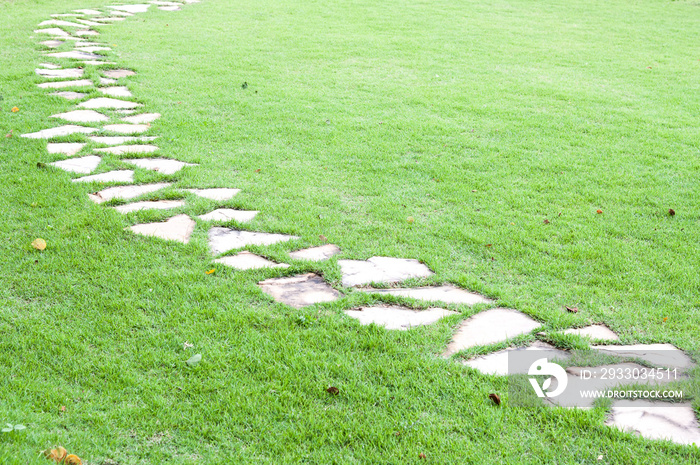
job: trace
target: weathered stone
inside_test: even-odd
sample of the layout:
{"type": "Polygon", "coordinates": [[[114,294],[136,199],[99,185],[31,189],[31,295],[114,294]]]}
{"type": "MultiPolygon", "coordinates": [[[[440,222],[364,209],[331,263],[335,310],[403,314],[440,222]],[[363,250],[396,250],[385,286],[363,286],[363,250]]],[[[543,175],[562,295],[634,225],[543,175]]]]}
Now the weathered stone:
{"type": "Polygon", "coordinates": [[[616,341],[620,339],[619,336],[604,325],[591,325],[583,328],[574,328],[563,331],[563,334],[573,334],[595,340],[601,340],[616,341]]]}
{"type": "Polygon", "coordinates": [[[77,31],[73,34],[75,35],[80,36],[96,36],[100,33],[94,30],[84,30],[82,31],[77,31]]]}
{"type": "Polygon", "coordinates": [[[372,294],[389,295],[412,298],[427,301],[439,301],[445,303],[450,303],[472,305],[480,303],[492,303],[493,301],[478,294],[469,292],[452,285],[445,285],[441,286],[435,286],[412,288],[396,288],[384,289],[362,288],[357,289],[358,291],[372,294]]]}
{"type": "Polygon", "coordinates": [[[326,244],[321,246],[304,249],[292,252],[289,254],[292,259],[300,260],[319,261],[326,260],[340,252],[340,248],[333,244],[326,244]]]}
{"type": "Polygon", "coordinates": [[[75,87],[79,87],[92,86],[93,84],[91,80],[87,79],[80,80],[64,81],[53,82],[49,82],[38,84],[38,87],[43,88],[58,88],[75,87]]]}
{"type": "Polygon", "coordinates": [[[148,201],[136,202],[114,207],[115,210],[121,213],[128,213],[136,211],[155,209],[153,210],[163,210],[176,208],[184,206],[185,202],[181,200],[160,200],[158,201],[148,201]]]}
{"type": "Polygon", "coordinates": [[[339,293],[329,285],[319,276],[310,272],[309,274],[299,275],[293,277],[269,279],[258,283],[262,290],[276,301],[281,302],[296,308],[300,308],[317,303],[328,302],[339,299],[339,293]]]}
{"type": "Polygon", "coordinates": [[[159,113],[142,113],[144,114],[135,115],[122,118],[122,121],[133,124],[147,124],[153,122],[161,116],[159,113]]]}
{"type": "Polygon", "coordinates": [[[65,113],[51,115],[52,118],[59,118],[67,121],[76,122],[97,122],[108,121],[109,119],[108,117],[100,113],[93,110],[76,110],[65,113]]]}
{"type": "Polygon", "coordinates": [[[96,143],[106,145],[117,145],[124,144],[128,142],[139,141],[144,142],[156,140],[158,136],[142,136],[138,137],[128,136],[90,136],[89,139],[96,143]]]}
{"type": "Polygon", "coordinates": [[[48,164],[69,172],[85,174],[89,174],[99,165],[101,158],[97,156],[87,156],[79,158],[73,158],[50,163],[48,164]]]}
{"type": "Polygon", "coordinates": [[[41,63],[38,65],[46,69],[56,70],[57,69],[61,69],[61,66],[53,63],[41,63]]]}
{"type": "Polygon", "coordinates": [[[173,217],[164,222],[151,223],[145,224],[138,224],[128,228],[135,233],[148,236],[155,237],[167,240],[173,240],[187,244],[194,229],[196,222],[184,214],[173,217]]]}
{"type": "Polygon", "coordinates": [[[102,85],[113,84],[117,82],[117,80],[115,79],[99,77],[99,83],[102,85]]]}
{"type": "Polygon", "coordinates": [[[206,221],[215,221],[219,222],[236,221],[242,223],[252,220],[259,212],[257,211],[246,211],[223,208],[217,209],[209,213],[197,216],[200,219],[206,221]]]}
{"type": "Polygon", "coordinates": [[[131,153],[151,153],[157,151],[158,147],[153,145],[149,145],[123,145],[111,147],[95,149],[96,152],[100,152],[109,153],[116,155],[131,153]]]}
{"type": "Polygon", "coordinates": [[[173,174],[185,167],[190,166],[197,166],[197,165],[174,160],[159,158],[154,159],[144,158],[139,159],[126,159],[121,161],[132,164],[144,169],[155,171],[168,175],[173,174]]]}
{"type": "Polygon", "coordinates": [[[641,436],[650,439],[665,439],[679,444],[700,446],[700,426],[691,403],[673,404],[640,400],[620,400],[613,402],[609,419],[606,424],[641,436]]]}
{"type": "Polygon", "coordinates": [[[171,183],[154,183],[156,184],[151,184],[131,186],[120,186],[107,188],[93,194],[89,194],[89,198],[94,202],[99,204],[114,199],[121,199],[126,200],[134,198],[163,189],[171,185],[171,183]]]}
{"type": "Polygon", "coordinates": [[[386,257],[373,257],[365,261],[355,260],[338,260],[341,270],[343,276],[342,281],[343,285],[349,287],[375,282],[380,283],[387,283],[403,281],[410,278],[423,277],[427,277],[435,274],[429,268],[417,260],[386,257]]]}
{"type": "Polygon", "coordinates": [[[349,316],[358,319],[362,325],[368,325],[373,323],[384,327],[390,330],[406,330],[413,327],[431,324],[446,316],[456,315],[459,313],[440,308],[429,308],[425,310],[414,310],[406,307],[388,306],[377,306],[373,307],[363,307],[358,310],[346,310],[345,313],[349,316]]]}
{"type": "Polygon", "coordinates": [[[146,132],[151,127],[148,125],[144,125],[122,124],[113,124],[111,125],[106,125],[102,128],[107,131],[125,134],[134,134],[146,132]]]}
{"type": "Polygon", "coordinates": [[[109,70],[104,70],[103,73],[107,78],[111,78],[116,79],[124,77],[132,76],[136,74],[134,71],[126,69],[111,69],[109,70]]]}
{"type": "Polygon", "coordinates": [[[70,36],[70,34],[62,29],[58,28],[44,28],[42,29],[34,30],[34,33],[41,34],[45,34],[57,37],[61,37],[66,38],[70,36]]]}
{"type": "Polygon", "coordinates": [[[42,130],[34,133],[24,134],[20,137],[36,139],[50,139],[50,138],[66,136],[72,134],[78,133],[89,134],[97,131],[99,129],[74,125],[65,125],[61,126],[42,130]]]}
{"type": "Polygon", "coordinates": [[[87,144],[83,143],[47,143],[47,150],[49,154],[54,154],[59,153],[64,154],[67,156],[72,156],[78,153],[87,144]]]}
{"type": "Polygon", "coordinates": [[[87,94],[85,93],[69,91],[61,91],[57,92],[54,92],[50,94],[49,95],[61,97],[69,100],[73,100],[82,98],[86,96],[87,94]]]}
{"type": "Polygon", "coordinates": [[[130,97],[134,96],[126,86],[115,86],[113,87],[103,87],[96,89],[101,93],[115,97],[130,97]]]}
{"type": "Polygon", "coordinates": [[[86,52],[77,51],[73,51],[61,52],[56,52],[48,53],[47,56],[58,58],[65,58],[82,60],[97,59],[103,58],[103,56],[97,54],[86,52]]]}
{"type": "Polygon", "coordinates": [[[147,4],[133,4],[129,5],[109,6],[107,7],[116,10],[125,11],[131,13],[141,13],[146,12],[151,5],[147,4]]]}
{"type": "Polygon", "coordinates": [[[126,183],[131,183],[134,181],[133,176],[134,172],[131,170],[116,170],[108,172],[87,176],[71,180],[74,182],[103,182],[107,183],[111,182],[126,183]]]}
{"type": "Polygon", "coordinates": [[[61,78],[71,78],[82,77],[84,74],[84,70],[79,68],[53,69],[43,69],[37,68],[35,70],[36,74],[46,78],[52,79],[61,78]]]}
{"type": "Polygon", "coordinates": [[[94,21],[82,19],[76,19],[75,21],[87,26],[100,26],[103,24],[101,23],[94,21]]]}
{"type": "Polygon", "coordinates": [[[280,263],[276,263],[259,256],[250,252],[243,251],[233,256],[227,256],[214,260],[215,263],[219,263],[239,270],[257,269],[264,268],[288,268],[289,264],[280,263]]]}
{"type": "Polygon", "coordinates": [[[99,11],[92,9],[80,9],[76,10],[72,10],[74,11],[81,14],[90,16],[95,15],[100,15],[103,13],[99,11]]]}
{"type": "Polygon", "coordinates": [[[64,41],[60,40],[47,40],[45,41],[41,41],[40,44],[44,45],[49,48],[57,48],[63,45],[64,41]]]}
{"type": "Polygon", "coordinates": [[[203,189],[184,189],[200,197],[206,198],[212,200],[222,201],[229,200],[238,193],[240,192],[240,189],[226,188],[207,188],[203,189]]]}
{"type": "Polygon", "coordinates": [[[209,230],[209,244],[211,252],[215,255],[227,252],[230,250],[241,248],[251,245],[268,245],[299,238],[295,236],[257,232],[243,231],[220,227],[214,227],[209,230]]]}
{"type": "Polygon", "coordinates": [[[478,370],[482,373],[486,374],[503,376],[517,374],[527,374],[529,367],[520,366],[514,367],[515,369],[509,371],[509,366],[508,361],[511,353],[521,351],[546,351],[549,356],[554,355],[557,359],[564,360],[570,358],[571,354],[565,351],[558,349],[551,345],[540,341],[536,341],[526,347],[509,348],[461,362],[465,365],[478,370]]]}
{"type": "Polygon", "coordinates": [[[53,26],[74,27],[80,29],[88,28],[83,24],[63,20],[55,19],[46,20],[38,24],[38,26],[53,26]]]}
{"type": "MultiPolygon", "coordinates": [[[[76,46],[76,50],[83,52],[90,52],[90,53],[98,51],[110,51],[111,49],[112,48],[98,45],[91,45],[79,44],[76,46]]],[[[99,63],[104,64],[104,61],[99,63]]]]}
{"type": "Polygon", "coordinates": [[[79,107],[88,108],[134,108],[142,105],[135,102],[126,101],[122,100],[104,97],[97,97],[89,100],[78,105],[79,107]]]}
{"type": "Polygon", "coordinates": [[[605,345],[591,346],[592,349],[597,350],[610,355],[615,355],[621,357],[628,357],[641,359],[657,366],[668,368],[676,368],[684,370],[695,366],[693,360],[682,351],[671,344],[637,344],[633,345],[605,345]]]}

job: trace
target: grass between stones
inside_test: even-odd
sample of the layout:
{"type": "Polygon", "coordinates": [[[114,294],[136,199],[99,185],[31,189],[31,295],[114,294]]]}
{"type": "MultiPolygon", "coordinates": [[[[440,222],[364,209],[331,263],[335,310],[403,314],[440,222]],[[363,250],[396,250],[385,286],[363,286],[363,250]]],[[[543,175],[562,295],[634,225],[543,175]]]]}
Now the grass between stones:
{"type": "MultiPolygon", "coordinates": [[[[697,109],[700,105],[697,6],[690,2],[400,2],[221,2],[206,0],[177,12],[153,10],[100,29],[111,60],[138,72],[124,81],[145,111],[162,113],[145,135],[158,135],[159,155],[201,165],[169,176],[137,169],[136,182],[174,181],[181,188],[227,187],[243,189],[233,200],[219,203],[187,194],[184,208],[121,214],[87,199],[98,188],[70,182],[71,174],[38,164],[63,159],[46,153],[46,141],[21,139],[18,135],[60,125],[51,115],[72,110],[76,102],[48,96],[33,69],[43,60],[34,30],[49,14],[107,5],[104,1],[3,2],[0,14],[0,137],[0,176],[0,252],[0,423],[26,423],[28,430],[0,436],[0,463],[45,463],[36,452],[58,443],[92,463],[411,463],[424,454],[431,463],[699,463],[699,450],[641,439],[604,426],[605,409],[567,410],[494,407],[487,394],[506,392],[506,378],[488,376],[439,358],[460,320],[486,307],[446,306],[463,314],[406,332],[361,326],[341,311],[377,302],[376,296],[347,292],[336,302],[296,309],[272,302],[255,284],[265,279],[316,271],[341,290],[337,259],[364,259],[377,255],[422,259],[437,275],[412,284],[452,282],[539,319],[548,331],[604,322],[625,342],[669,342],[686,351],[700,350],[700,278],[697,272],[700,213],[697,109]],[[189,245],[137,236],[124,228],[185,213],[193,218],[219,207],[261,211],[244,229],[300,236],[299,240],[249,250],[292,267],[240,272],[214,264],[206,242],[207,223],[199,220],[189,245]],[[320,234],[341,247],[342,254],[315,265],[289,259],[288,251],[321,244],[320,234]],[[29,246],[37,236],[49,243],[42,253],[29,246]],[[184,362],[197,352],[204,358],[195,368],[184,362]],[[327,386],[338,386],[339,396],[326,393],[327,386]],[[579,307],[578,314],[566,313],[564,305],[579,307]]],[[[134,168],[107,154],[97,172],[134,168]]],[[[148,198],[181,199],[172,187],[148,198]]],[[[386,296],[383,303],[407,302],[386,296]]]]}

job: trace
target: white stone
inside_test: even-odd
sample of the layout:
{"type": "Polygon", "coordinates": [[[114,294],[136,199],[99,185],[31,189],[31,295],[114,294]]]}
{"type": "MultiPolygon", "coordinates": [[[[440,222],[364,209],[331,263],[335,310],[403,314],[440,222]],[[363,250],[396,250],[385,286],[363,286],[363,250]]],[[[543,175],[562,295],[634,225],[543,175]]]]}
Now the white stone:
{"type": "Polygon", "coordinates": [[[40,23],[39,22],[39,26],[58,26],[71,27],[75,27],[81,29],[88,27],[83,24],[62,20],[52,19],[50,20],[46,20],[40,23]]]}
{"type": "Polygon", "coordinates": [[[517,374],[527,374],[529,367],[515,366],[515,369],[509,371],[508,361],[510,356],[513,352],[526,351],[547,351],[547,355],[552,356],[552,359],[564,360],[572,357],[568,352],[557,349],[553,346],[539,341],[535,341],[527,347],[509,348],[462,362],[465,366],[479,370],[482,374],[496,375],[503,376],[517,374]]]}
{"type": "Polygon", "coordinates": [[[93,53],[77,51],[69,51],[67,52],[58,52],[48,53],[47,56],[59,58],[65,58],[85,60],[90,59],[96,59],[103,58],[102,56],[93,53]]]}
{"type": "Polygon", "coordinates": [[[88,134],[96,131],[99,129],[74,125],[65,125],[61,126],[42,130],[34,133],[24,134],[20,137],[38,139],[48,139],[56,137],[66,136],[72,134],[79,133],[88,134]]]}
{"type": "Polygon", "coordinates": [[[62,37],[66,37],[66,38],[70,36],[70,34],[62,29],[58,28],[43,28],[45,29],[34,30],[34,33],[51,35],[53,36],[62,37]]]}
{"type": "Polygon", "coordinates": [[[183,213],[174,217],[164,222],[142,224],[138,224],[128,228],[135,233],[148,236],[155,237],[167,240],[173,240],[187,244],[194,229],[196,222],[183,213]]]}
{"type": "Polygon", "coordinates": [[[373,282],[382,283],[387,283],[403,281],[410,278],[427,277],[434,274],[429,268],[417,260],[386,257],[373,257],[365,261],[355,260],[338,260],[342,274],[342,284],[347,287],[368,284],[373,282]]]}
{"type": "Polygon", "coordinates": [[[73,100],[82,98],[88,94],[85,93],[69,91],[61,91],[59,92],[54,92],[50,94],[49,95],[62,97],[69,100],[73,100]]]}
{"type": "Polygon", "coordinates": [[[158,201],[144,201],[131,203],[114,207],[115,210],[124,214],[136,211],[155,209],[156,210],[163,210],[176,208],[184,206],[185,202],[181,200],[160,200],[158,201]]]}
{"type": "Polygon", "coordinates": [[[122,118],[122,121],[133,124],[145,124],[153,122],[161,116],[159,113],[142,113],[144,114],[135,115],[122,118]]]}
{"type": "Polygon", "coordinates": [[[69,68],[65,69],[36,69],[35,73],[46,78],[54,79],[57,78],[73,78],[82,77],[84,73],[84,70],[79,68],[69,68]]]}
{"type": "Polygon", "coordinates": [[[358,319],[362,325],[376,324],[391,330],[406,330],[413,327],[432,324],[442,318],[453,315],[459,315],[455,312],[440,308],[429,308],[425,310],[415,310],[404,307],[390,306],[376,306],[374,307],[363,307],[358,310],[346,310],[345,313],[349,316],[358,319]]]}
{"type": "Polygon", "coordinates": [[[147,3],[150,3],[155,5],[166,6],[181,6],[182,4],[183,3],[176,2],[162,1],[156,0],[152,0],[147,3]]]}
{"type": "Polygon", "coordinates": [[[312,273],[285,278],[269,279],[258,283],[262,290],[276,301],[281,302],[296,308],[300,308],[317,303],[333,301],[339,299],[339,293],[329,285],[319,276],[312,273]]]}
{"type": "Polygon", "coordinates": [[[637,358],[648,362],[657,366],[668,368],[677,368],[682,370],[694,367],[695,365],[692,359],[682,351],[671,344],[637,344],[635,345],[597,345],[591,346],[591,349],[600,351],[609,355],[613,355],[623,357],[637,358]]]}
{"type": "Polygon", "coordinates": [[[82,31],[77,31],[73,34],[75,35],[80,36],[95,36],[99,35],[99,32],[92,30],[84,30],[82,31]]]}
{"type": "Polygon", "coordinates": [[[269,245],[299,238],[296,236],[236,230],[220,227],[214,227],[209,230],[209,244],[211,252],[215,255],[227,252],[230,250],[241,248],[251,245],[269,245]]]}
{"type": "Polygon", "coordinates": [[[156,159],[143,158],[141,159],[124,159],[123,161],[137,166],[141,168],[158,172],[167,175],[173,174],[185,167],[190,166],[197,166],[197,165],[174,160],[158,158],[156,159]]]}
{"type": "Polygon", "coordinates": [[[117,145],[124,144],[128,142],[137,141],[152,141],[158,138],[155,136],[143,136],[139,137],[127,136],[90,136],[89,139],[96,143],[106,145],[117,145]]]}
{"type": "Polygon", "coordinates": [[[292,252],[289,254],[292,259],[300,260],[319,261],[326,260],[340,252],[340,248],[338,246],[331,244],[326,244],[321,246],[304,249],[292,252]]]}
{"type": "Polygon", "coordinates": [[[65,14],[52,14],[49,16],[58,18],[63,17],[80,17],[84,15],[82,14],[71,13],[67,13],[65,14]]]}
{"type": "Polygon", "coordinates": [[[146,12],[151,5],[147,4],[133,4],[129,5],[109,6],[107,7],[116,10],[125,11],[131,13],[141,13],[146,12]]]}
{"type": "Polygon", "coordinates": [[[96,89],[100,92],[106,95],[117,97],[132,97],[133,95],[126,86],[116,86],[114,87],[103,87],[96,89]]]}
{"type": "Polygon", "coordinates": [[[56,64],[50,63],[40,63],[39,67],[40,66],[47,69],[53,69],[53,70],[62,68],[61,67],[61,66],[56,64]]]}
{"type": "Polygon", "coordinates": [[[482,303],[492,303],[493,301],[478,294],[469,292],[452,285],[445,285],[441,286],[436,286],[412,288],[396,288],[384,289],[362,288],[357,289],[358,291],[372,294],[387,295],[412,298],[427,301],[439,301],[445,303],[450,303],[472,305],[482,303]]]}
{"type": "Polygon", "coordinates": [[[222,201],[229,200],[238,193],[240,192],[240,189],[226,188],[209,188],[205,189],[185,189],[185,190],[194,194],[201,197],[213,200],[222,201]]]}
{"type": "Polygon", "coordinates": [[[217,263],[240,270],[267,268],[288,268],[290,265],[282,263],[276,263],[268,260],[262,257],[247,251],[243,251],[233,256],[226,256],[213,261],[217,263]]]}
{"type": "Polygon", "coordinates": [[[636,434],[649,439],[665,439],[679,444],[700,446],[700,426],[691,403],[673,404],[640,400],[617,400],[612,405],[611,414],[606,424],[628,432],[636,434]]]}
{"type": "Polygon", "coordinates": [[[73,158],[50,163],[48,164],[69,172],[85,174],[89,174],[99,165],[101,158],[97,156],[87,156],[79,158],[73,158]]]}
{"type": "Polygon", "coordinates": [[[100,17],[90,18],[93,20],[103,22],[107,22],[107,23],[111,22],[122,21],[126,19],[122,17],[117,17],[111,16],[113,17],[100,17]]]}
{"type": "Polygon", "coordinates": [[[132,13],[127,12],[123,11],[115,10],[110,12],[112,14],[110,15],[124,16],[128,17],[129,16],[134,16],[134,14],[132,13]]]}
{"type": "Polygon", "coordinates": [[[45,47],[53,48],[57,48],[61,46],[64,42],[65,41],[57,40],[47,40],[45,41],[41,41],[40,44],[47,46],[45,47]]]}
{"type": "Polygon", "coordinates": [[[134,181],[133,176],[134,172],[131,170],[116,170],[108,172],[78,178],[71,180],[74,182],[108,182],[131,183],[134,181]]]}
{"type": "Polygon", "coordinates": [[[88,26],[100,26],[104,24],[98,22],[89,20],[81,19],[77,19],[74,21],[78,22],[83,25],[88,26]]]}
{"type": "Polygon", "coordinates": [[[79,87],[92,86],[93,84],[91,80],[87,79],[80,80],[76,80],[68,81],[49,82],[38,84],[38,87],[43,88],[58,88],[75,87],[79,87]]]}
{"type": "Polygon", "coordinates": [[[103,13],[99,11],[92,9],[79,9],[75,10],[72,10],[78,13],[80,13],[84,15],[100,15],[103,13]]]}
{"type": "Polygon", "coordinates": [[[75,110],[69,112],[51,115],[52,118],[59,118],[67,121],[76,122],[95,122],[108,121],[109,119],[108,117],[100,113],[93,110],[75,110]]]}
{"type": "Polygon", "coordinates": [[[99,83],[102,85],[109,84],[113,84],[117,82],[117,80],[115,79],[99,77],[99,83]]]}
{"type": "Polygon", "coordinates": [[[538,322],[517,310],[498,308],[479,313],[462,322],[443,355],[447,357],[462,350],[472,347],[497,343],[528,333],[542,325],[538,322]]]}
{"type": "Polygon", "coordinates": [[[87,144],[83,143],[47,143],[47,150],[49,154],[55,154],[59,153],[64,154],[67,156],[72,156],[78,153],[87,144]]]}
{"type": "Polygon", "coordinates": [[[103,73],[106,77],[116,79],[124,77],[132,76],[136,74],[134,71],[126,69],[113,69],[109,70],[104,70],[103,73]]]}
{"type": "MultiPolygon", "coordinates": [[[[110,47],[100,46],[101,45],[94,46],[79,44],[80,46],[76,46],[76,50],[83,52],[109,51],[112,49],[110,47]]],[[[99,62],[103,64],[105,63],[103,62],[99,62]]]]}
{"type": "Polygon", "coordinates": [[[110,125],[106,125],[102,128],[106,131],[109,131],[124,134],[134,134],[146,132],[150,127],[149,125],[143,125],[121,124],[114,124],[110,125]]]}
{"type": "Polygon", "coordinates": [[[145,144],[146,145],[123,145],[103,148],[95,149],[96,152],[101,152],[110,153],[116,155],[126,154],[131,153],[150,153],[154,152],[158,150],[157,146],[145,144]]]}
{"type": "Polygon", "coordinates": [[[131,186],[120,186],[107,188],[93,194],[89,194],[89,198],[94,202],[99,204],[114,199],[122,199],[126,200],[134,198],[163,189],[171,185],[171,183],[154,183],[156,184],[151,184],[131,186]]]}
{"type": "Polygon", "coordinates": [[[604,325],[592,325],[582,328],[574,328],[563,331],[563,334],[574,334],[583,337],[595,340],[601,340],[616,341],[620,339],[619,336],[604,325]]]}
{"type": "Polygon", "coordinates": [[[236,221],[242,223],[252,220],[259,212],[257,211],[246,211],[223,208],[217,209],[209,213],[197,216],[200,219],[206,221],[215,221],[219,222],[236,221]]]}
{"type": "Polygon", "coordinates": [[[81,103],[77,106],[85,108],[134,108],[142,105],[134,102],[133,102],[116,99],[105,97],[97,97],[81,103]]]}

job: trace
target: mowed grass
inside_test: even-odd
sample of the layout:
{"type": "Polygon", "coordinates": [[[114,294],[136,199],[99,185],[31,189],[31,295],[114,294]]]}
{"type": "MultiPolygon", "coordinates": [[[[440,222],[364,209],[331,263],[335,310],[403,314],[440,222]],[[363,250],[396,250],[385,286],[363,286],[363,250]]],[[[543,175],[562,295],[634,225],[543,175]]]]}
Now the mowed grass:
{"type": "MultiPolygon", "coordinates": [[[[35,26],[51,14],[107,4],[60,0],[51,2],[6,1],[0,9],[0,137],[0,158],[0,252],[0,423],[26,423],[25,432],[0,435],[0,463],[46,463],[37,451],[59,443],[91,464],[285,463],[636,464],[700,463],[699,449],[646,440],[603,426],[606,410],[523,409],[508,404],[506,379],[481,374],[439,356],[460,320],[487,307],[448,306],[463,315],[403,333],[359,325],[341,311],[379,301],[341,288],[337,259],[315,264],[289,260],[288,251],[321,243],[320,234],[343,249],[340,258],[363,259],[377,255],[420,259],[436,272],[436,277],[411,284],[451,282],[498,300],[497,306],[516,308],[539,320],[547,331],[604,322],[627,343],[669,342],[686,351],[700,350],[699,237],[700,56],[697,50],[700,10],[693,2],[648,1],[388,2],[226,2],[207,0],[172,13],[155,10],[102,29],[100,39],[115,49],[107,55],[138,72],[127,84],[147,110],[164,114],[150,129],[165,156],[201,164],[170,177],[139,170],[137,181],[172,180],[176,187],[233,187],[243,189],[231,202],[207,201],[170,189],[147,198],[186,198],[188,205],[175,211],[120,214],[86,198],[100,186],[76,185],[64,171],[36,165],[61,159],[46,153],[45,143],[17,136],[60,124],[48,116],[74,106],[37,88],[34,69],[42,60],[35,26]],[[221,206],[262,211],[245,229],[298,235],[301,240],[251,250],[293,265],[290,269],[238,272],[213,265],[206,241],[207,223],[200,221],[188,246],[134,235],[123,228],[185,212],[193,217],[221,206]],[[316,271],[344,293],[339,301],[298,310],[273,302],[255,286],[260,279],[316,271]],[[487,397],[492,391],[503,395],[504,405],[496,408],[487,397]],[[38,236],[49,246],[41,253],[29,245],[38,236]],[[196,352],[204,357],[194,369],[184,362],[196,352]],[[328,386],[339,387],[337,397],[325,392],[328,386]]],[[[110,155],[97,171],[130,166],[110,155]]],[[[386,299],[424,309],[424,302],[386,299]]]]}

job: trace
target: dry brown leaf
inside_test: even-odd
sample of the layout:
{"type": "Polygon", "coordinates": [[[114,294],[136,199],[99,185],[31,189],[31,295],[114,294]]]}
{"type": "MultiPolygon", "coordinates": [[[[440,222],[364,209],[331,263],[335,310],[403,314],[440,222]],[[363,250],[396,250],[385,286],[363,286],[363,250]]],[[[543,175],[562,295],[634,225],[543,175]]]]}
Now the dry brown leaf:
{"type": "Polygon", "coordinates": [[[338,395],[339,394],[339,390],[338,388],[334,386],[330,386],[325,390],[329,393],[334,395],[338,395]]]}
{"type": "Polygon", "coordinates": [[[572,313],[576,313],[580,310],[576,307],[573,307],[565,306],[566,310],[572,313]]]}
{"type": "Polygon", "coordinates": [[[78,456],[74,454],[69,454],[65,459],[64,464],[67,465],[82,465],[82,461],[81,460],[78,456]]]}
{"type": "Polygon", "coordinates": [[[427,457],[425,453],[420,453],[419,455],[419,459],[427,459],[427,457]]]}
{"type": "Polygon", "coordinates": [[[495,393],[491,393],[487,396],[497,405],[500,406],[501,404],[501,400],[499,395],[495,393]]]}
{"type": "Polygon", "coordinates": [[[319,239],[324,242],[328,242],[328,241],[327,237],[323,235],[319,235],[319,239]]]}
{"type": "Polygon", "coordinates": [[[602,214],[604,212],[600,209],[599,209],[595,212],[598,214],[602,214]]]}
{"type": "Polygon", "coordinates": [[[668,211],[668,213],[670,216],[674,216],[676,213],[674,209],[670,208],[668,211]]]}

